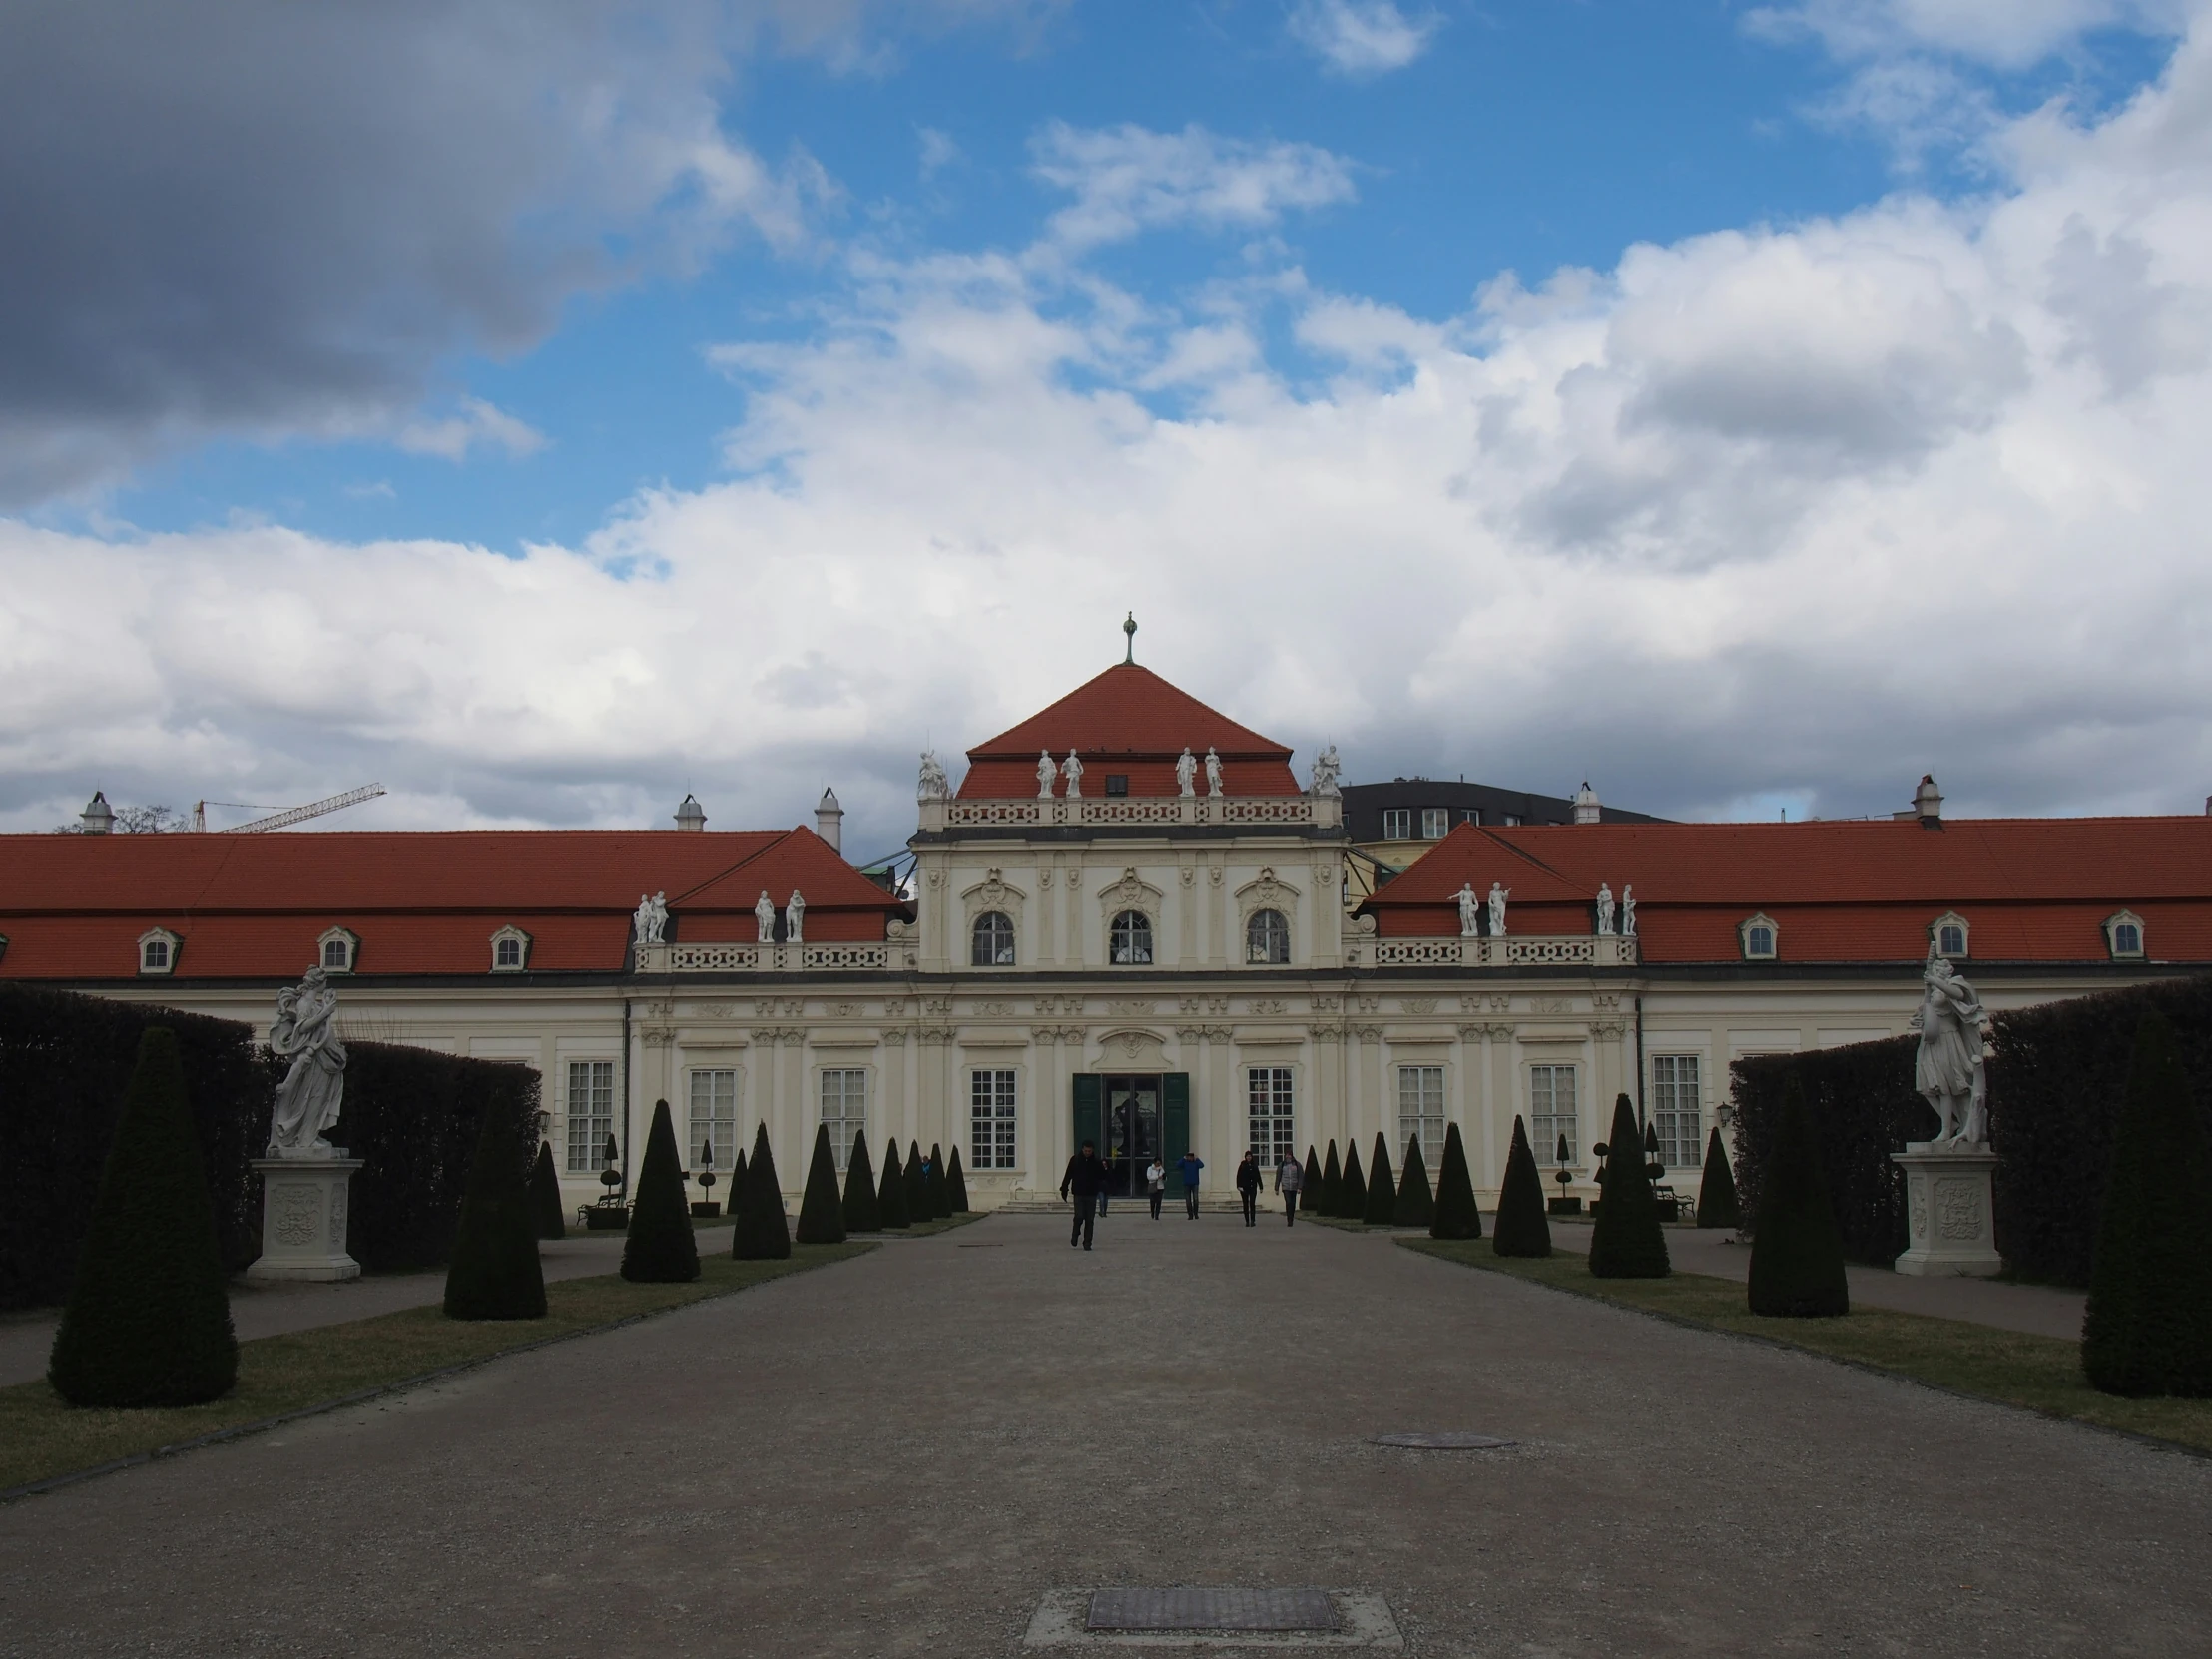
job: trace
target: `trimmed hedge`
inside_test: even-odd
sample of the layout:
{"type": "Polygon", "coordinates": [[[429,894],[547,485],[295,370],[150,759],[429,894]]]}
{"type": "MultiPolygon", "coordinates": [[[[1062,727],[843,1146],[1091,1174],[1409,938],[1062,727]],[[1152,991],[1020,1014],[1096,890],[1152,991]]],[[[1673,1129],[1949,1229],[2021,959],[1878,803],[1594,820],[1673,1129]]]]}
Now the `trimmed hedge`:
{"type": "Polygon", "coordinates": [[[940,1144],[933,1142],[925,1166],[926,1181],[931,1203],[931,1219],[948,1219],[952,1212],[951,1192],[946,1178],[944,1159],[940,1144]]]}
{"type": "Polygon", "coordinates": [[[842,1201],[842,1215],[847,1234],[878,1232],[882,1225],[874,1175],[863,1130],[856,1131],[848,1157],[848,1165],[842,1201]]]}
{"type": "Polygon", "coordinates": [[[1664,1278],[1670,1275],[1670,1263],[1652,1184],[1652,1169],[1629,1095],[1619,1093],[1607,1143],[1596,1151],[1606,1160],[1601,1177],[1601,1201],[1592,1234],[1588,1260],[1592,1276],[1609,1278],[1664,1278]]]}
{"type": "Polygon", "coordinates": [[[827,1125],[818,1123],[818,1131],[796,1231],[797,1242],[804,1244],[839,1244],[845,1241],[846,1233],[834,1165],[833,1152],[827,1125]]]}
{"type": "Polygon", "coordinates": [[[878,1227],[883,1230],[908,1230],[913,1223],[908,1204],[909,1184],[902,1169],[896,1138],[892,1136],[887,1139],[884,1164],[878,1187],[878,1227]]]}
{"type": "Polygon", "coordinates": [[[531,1190],[524,1184],[528,1142],[515,1139],[513,1127],[487,1115],[482,1126],[442,1299],[445,1316],[462,1321],[528,1320],[545,1317],[548,1309],[531,1190]]]}
{"type": "Polygon", "coordinates": [[[949,1154],[946,1175],[947,1189],[950,1201],[950,1213],[955,1215],[971,1213],[970,1203],[965,1184],[960,1151],[956,1145],[949,1154]]]}
{"type": "Polygon", "coordinates": [[[1313,1208],[1317,1214],[1324,1216],[1338,1216],[1342,1201],[1342,1178],[1336,1143],[1333,1138],[1328,1145],[1327,1158],[1313,1208]]]}
{"type": "Polygon", "coordinates": [[[1492,1237],[1494,1254],[1504,1257],[1549,1257],[1552,1253],[1543,1187],[1521,1115],[1516,1114],[1492,1237]]]}
{"type": "Polygon", "coordinates": [[[1738,1228],[1741,1224],[1738,1194],[1719,1129],[1715,1127],[1710,1132],[1695,1214],[1695,1225],[1700,1229],[1738,1228]]]}
{"type": "Polygon", "coordinates": [[[1317,1212],[1323,1189],[1323,1176],[1318,1154],[1315,1148],[1310,1144],[1304,1167],[1300,1201],[1300,1207],[1311,1213],[1317,1212]]]}
{"type": "Polygon", "coordinates": [[[1771,1163],[1757,1215],[1747,1289],[1749,1311],[1756,1315],[1779,1317],[1841,1317],[1850,1311],[1843,1241],[1825,1185],[1820,1154],[1802,1088],[1793,1074],[1786,1082],[1777,1121],[1771,1163]]]}
{"type": "Polygon", "coordinates": [[[1341,1219],[1362,1220],[1366,1210],[1368,1186],[1362,1172],[1357,1145],[1348,1148],[1345,1165],[1338,1189],[1338,1207],[1334,1213],[1341,1219]]]}
{"type": "Polygon", "coordinates": [[[1396,1226],[1428,1227],[1434,1218],[1435,1206],[1418,1139],[1414,1137],[1409,1140],[1391,1220],[1396,1226]]]}
{"type": "MultiPolygon", "coordinates": [[[[1450,1122],[1447,1126],[1429,1235],[1437,1239],[1472,1239],[1481,1237],[1481,1222],[1458,1125],[1450,1122]]],[[[1417,1141],[1408,1161],[1409,1172],[1417,1150],[1417,1141]]]]}
{"type": "Polygon", "coordinates": [[[697,1279],[701,1270],[685,1189],[680,1155],[667,1099],[658,1099],[654,1109],[629,1221],[620,1272],[624,1280],[648,1283],[687,1283],[697,1279]]]}
{"type": "Polygon", "coordinates": [[[1377,1131],[1370,1171],[1367,1199],[1361,1218],[1367,1225],[1390,1225],[1396,1206],[1396,1184],[1383,1132],[1377,1131]]]}
{"type": "Polygon", "coordinates": [[[537,1238],[541,1240],[559,1240],[565,1238],[565,1220],[558,1176],[550,1142],[541,1142],[531,1175],[530,1203],[537,1238]]]}
{"type": "Polygon", "coordinates": [[[733,1231],[732,1257],[739,1260],[787,1259],[792,1251],[790,1232],[784,1210],[782,1191],[764,1122],[758,1126],[754,1148],[746,1163],[745,1190],[733,1231]]]}

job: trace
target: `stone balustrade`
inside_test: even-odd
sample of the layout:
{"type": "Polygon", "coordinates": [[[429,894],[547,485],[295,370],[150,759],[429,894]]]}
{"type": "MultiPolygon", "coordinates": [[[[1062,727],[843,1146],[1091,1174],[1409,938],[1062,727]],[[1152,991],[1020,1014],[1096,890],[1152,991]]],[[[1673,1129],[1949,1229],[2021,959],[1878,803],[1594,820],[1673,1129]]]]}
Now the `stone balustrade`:
{"type": "Polygon", "coordinates": [[[1476,937],[1410,937],[1382,938],[1370,941],[1374,965],[1381,967],[1576,966],[1599,967],[1635,966],[1639,960],[1636,936],[1591,935],[1476,937]]]}
{"type": "Polygon", "coordinates": [[[1009,828],[1158,826],[1164,828],[1208,826],[1249,827],[1262,830],[1278,826],[1337,828],[1343,824],[1341,797],[1305,795],[1241,797],[1050,797],[1000,799],[926,798],[918,802],[919,827],[924,832],[973,828],[1009,828]]]}
{"type": "Polygon", "coordinates": [[[747,941],[689,941],[635,946],[636,970],[641,974],[910,971],[918,964],[911,939],[901,937],[882,942],[854,941],[763,945],[747,941]]]}

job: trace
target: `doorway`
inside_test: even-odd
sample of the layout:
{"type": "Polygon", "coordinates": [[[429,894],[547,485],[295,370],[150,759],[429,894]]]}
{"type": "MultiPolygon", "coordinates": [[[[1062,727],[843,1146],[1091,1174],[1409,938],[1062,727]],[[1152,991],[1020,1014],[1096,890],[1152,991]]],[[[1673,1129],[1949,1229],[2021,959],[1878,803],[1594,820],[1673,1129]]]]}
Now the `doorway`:
{"type": "Polygon", "coordinates": [[[1145,1191],[1144,1172],[1155,1157],[1163,1154],[1161,1076],[1155,1075],[1108,1075],[1104,1080],[1105,1111],[1103,1156],[1108,1166],[1108,1191],[1115,1197],[1140,1197],[1145,1191]]]}

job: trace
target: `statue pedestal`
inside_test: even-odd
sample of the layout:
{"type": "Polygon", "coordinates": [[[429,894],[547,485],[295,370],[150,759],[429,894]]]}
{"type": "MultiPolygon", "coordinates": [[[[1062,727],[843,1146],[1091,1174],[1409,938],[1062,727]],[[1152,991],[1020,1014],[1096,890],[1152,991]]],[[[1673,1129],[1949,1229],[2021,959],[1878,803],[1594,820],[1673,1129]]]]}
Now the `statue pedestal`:
{"type": "Polygon", "coordinates": [[[362,1268],[346,1251],[349,1181],[365,1161],[346,1158],[341,1155],[332,1158],[253,1160],[253,1167],[264,1179],[264,1253],[245,1272],[251,1281],[338,1281],[359,1278],[362,1268]]]}
{"type": "Polygon", "coordinates": [[[1890,1155],[1906,1172],[1910,1244],[1894,1265],[1896,1273],[1917,1276],[1991,1276],[2002,1270],[1993,1232],[1992,1174],[1998,1160],[1985,1142],[1954,1149],[1910,1142],[1906,1151],[1890,1155]]]}

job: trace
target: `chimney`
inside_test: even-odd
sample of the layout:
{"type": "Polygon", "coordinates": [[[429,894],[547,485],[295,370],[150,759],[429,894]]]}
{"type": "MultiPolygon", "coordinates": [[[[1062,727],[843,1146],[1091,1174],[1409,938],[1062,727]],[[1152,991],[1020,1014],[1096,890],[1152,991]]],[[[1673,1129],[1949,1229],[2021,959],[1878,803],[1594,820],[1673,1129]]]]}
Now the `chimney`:
{"type": "Polygon", "coordinates": [[[82,833],[102,836],[111,832],[115,816],[105,799],[104,792],[96,791],[95,795],[81,814],[82,833]]]}
{"type": "Polygon", "coordinates": [[[694,795],[688,793],[674,815],[675,828],[681,831],[704,831],[707,820],[706,815],[694,795]]]}
{"type": "Polygon", "coordinates": [[[816,811],[818,835],[834,851],[841,852],[841,826],[842,810],[832,790],[827,787],[816,811]]]}
{"type": "Polygon", "coordinates": [[[1586,779],[1573,799],[1573,824],[1596,824],[1601,822],[1601,804],[1586,779]]]}
{"type": "Polygon", "coordinates": [[[1924,829],[1938,829],[1942,828],[1941,809],[1943,797],[1930,774],[1924,776],[1915,792],[1913,812],[1924,829]]]}

